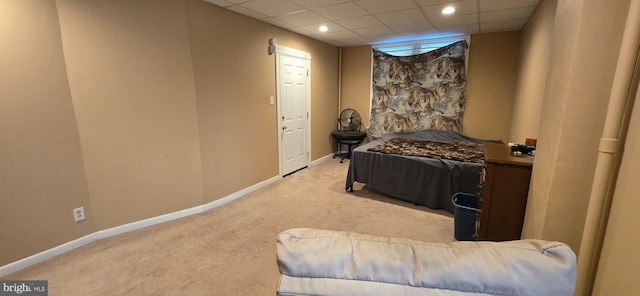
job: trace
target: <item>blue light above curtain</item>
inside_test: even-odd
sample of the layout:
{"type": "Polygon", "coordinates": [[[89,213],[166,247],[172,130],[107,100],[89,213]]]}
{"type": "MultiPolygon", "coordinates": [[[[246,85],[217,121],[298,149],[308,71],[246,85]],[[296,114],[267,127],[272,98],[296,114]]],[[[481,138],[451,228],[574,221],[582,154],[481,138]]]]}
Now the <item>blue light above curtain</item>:
{"type": "Polygon", "coordinates": [[[469,44],[468,35],[457,35],[451,36],[418,40],[403,40],[403,38],[393,40],[393,42],[387,42],[373,45],[373,48],[379,51],[396,56],[407,56],[425,53],[461,41],[466,40],[469,44]]]}

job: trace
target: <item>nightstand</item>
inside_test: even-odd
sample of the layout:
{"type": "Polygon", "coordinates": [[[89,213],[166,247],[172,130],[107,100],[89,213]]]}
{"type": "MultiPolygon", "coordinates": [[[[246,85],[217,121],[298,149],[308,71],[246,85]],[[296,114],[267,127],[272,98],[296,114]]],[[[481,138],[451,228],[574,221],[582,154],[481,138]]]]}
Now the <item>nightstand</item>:
{"type": "Polygon", "coordinates": [[[478,240],[500,241],[520,239],[526,207],[530,181],[534,157],[529,155],[517,156],[512,155],[509,146],[504,144],[486,143],[484,147],[485,176],[479,221],[478,240]]]}

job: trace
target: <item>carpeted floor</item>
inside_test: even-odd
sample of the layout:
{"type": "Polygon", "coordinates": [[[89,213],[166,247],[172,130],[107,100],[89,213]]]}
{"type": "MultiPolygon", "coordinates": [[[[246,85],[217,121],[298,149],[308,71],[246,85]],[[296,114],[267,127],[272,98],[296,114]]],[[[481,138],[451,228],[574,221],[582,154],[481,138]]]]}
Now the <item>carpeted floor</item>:
{"type": "Polygon", "coordinates": [[[50,295],[275,295],[279,274],[276,263],[276,235],[289,228],[306,227],[350,231],[393,237],[404,237],[417,240],[445,242],[454,241],[452,214],[391,199],[356,184],[354,193],[344,192],[344,186],[348,163],[340,164],[338,159],[331,159],[301,171],[225,205],[206,212],[98,241],[8,276],[2,279],[37,280],[48,280],[50,295]]]}

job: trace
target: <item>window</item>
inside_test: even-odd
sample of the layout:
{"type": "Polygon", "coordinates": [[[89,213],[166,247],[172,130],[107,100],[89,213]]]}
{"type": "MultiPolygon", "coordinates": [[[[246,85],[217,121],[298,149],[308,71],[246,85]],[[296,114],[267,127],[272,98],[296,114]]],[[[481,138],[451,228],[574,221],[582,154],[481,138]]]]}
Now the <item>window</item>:
{"type": "Polygon", "coordinates": [[[436,49],[459,41],[466,40],[468,45],[470,42],[470,35],[461,35],[457,36],[440,38],[435,38],[409,41],[388,43],[373,45],[373,48],[391,55],[398,56],[406,56],[425,53],[436,49]]]}

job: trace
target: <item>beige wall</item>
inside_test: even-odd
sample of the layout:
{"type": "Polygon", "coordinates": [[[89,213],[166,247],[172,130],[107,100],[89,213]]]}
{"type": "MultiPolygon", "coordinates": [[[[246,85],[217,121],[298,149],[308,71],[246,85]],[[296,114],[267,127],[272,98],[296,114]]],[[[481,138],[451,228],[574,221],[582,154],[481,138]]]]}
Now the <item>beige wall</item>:
{"type": "MultiPolygon", "coordinates": [[[[523,30],[522,43],[523,53],[521,57],[523,69],[520,73],[519,82],[517,87],[514,112],[514,116],[518,116],[524,111],[521,106],[527,105],[540,106],[539,117],[527,120],[533,122],[528,124],[530,128],[525,133],[538,134],[541,123],[547,116],[542,116],[542,104],[546,87],[548,65],[550,57],[550,50],[553,38],[553,24],[555,20],[557,0],[543,0],[539,4],[532,17],[523,30]],[[527,71],[530,66],[535,66],[545,72],[527,71]],[[540,97],[531,96],[530,93],[537,93],[540,97]]],[[[540,237],[542,229],[535,223],[544,224],[546,212],[545,208],[548,202],[549,195],[539,194],[533,201],[532,192],[544,190],[552,178],[543,176],[531,180],[529,197],[523,232],[523,237],[540,237]]],[[[518,131],[522,130],[524,120],[513,126],[511,137],[515,135],[523,135],[518,131]]],[[[545,155],[536,156],[536,162],[541,162],[537,159],[542,159],[545,155]]],[[[536,112],[538,108],[534,107],[531,112],[536,112]]],[[[545,141],[541,139],[540,146],[545,141]]]]}
{"type": "Polygon", "coordinates": [[[334,129],[338,106],[338,48],[222,9],[199,0],[119,1],[26,0],[22,1],[0,0],[0,38],[3,43],[0,58],[0,129],[1,202],[3,206],[0,218],[1,266],[97,231],[208,203],[278,175],[276,106],[268,103],[268,96],[275,96],[275,56],[267,54],[268,38],[278,38],[279,44],[311,52],[311,160],[332,154],[330,132],[334,129]],[[72,208],[85,206],[87,221],[73,223],[72,208]]]}
{"type": "MultiPolygon", "coordinates": [[[[465,110],[463,122],[464,133],[470,136],[480,138],[506,140],[508,135],[517,76],[520,33],[517,31],[472,35],[468,59],[467,82],[467,104],[465,110]]],[[[371,47],[366,47],[343,48],[342,69],[342,109],[351,106],[358,109],[368,125],[370,103],[371,73],[371,47]]]]}
{"type": "Polygon", "coordinates": [[[198,205],[202,203],[202,183],[194,87],[184,2],[169,0],[133,3],[112,1],[86,1],[58,0],[57,4],[66,63],[74,108],[76,113],[91,201],[91,211],[87,214],[94,217],[97,229],[104,229],[198,205]]]}
{"type": "Polygon", "coordinates": [[[465,134],[474,137],[486,139],[495,139],[507,142],[509,128],[512,120],[511,115],[515,92],[518,69],[518,59],[520,47],[520,32],[516,31],[472,35],[470,43],[467,76],[467,103],[463,123],[463,130],[465,134]]]}
{"type": "MultiPolygon", "coordinates": [[[[595,166],[599,142],[603,126],[625,19],[628,2],[620,1],[615,4],[590,1],[561,1],[557,2],[551,45],[551,55],[541,112],[538,142],[523,232],[523,237],[562,241],[568,243],[575,252],[579,249],[595,166]]],[[[553,9],[548,8],[545,12],[553,14],[553,9]]],[[[527,77],[521,77],[521,81],[527,81],[527,77]]],[[[535,22],[528,25],[537,26],[535,22]]],[[[547,26],[542,24],[543,31],[547,26]]],[[[528,32],[535,32],[535,28],[528,32]]]]}
{"type": "Polygon", "coordinates": [[[337,77],[338,73],[338,48],[286,31],[200,1],[188,1],[189,28],[197,97],[205,200],[210,201],[223,197],[240,189],[278,175],[277,118],[277,106],[268,104],[269,96],[276,96],[275,72],[275,55],[267,55],[268,39],[276,38],[279,44],[311,53],[311,125],[312,135],[311,159],[317,159],[331,153],[330,133],[335,127],[338,93],[337,77]],[[225,31],[219,28],[233,28],[225,31]]]}
{"type": "Polygon", "coordinates": [[[549,63],[551,40],[554,26],[556,1],[541,1],[535,11],[522,31],[522,39],[517,86],[516,91],[508,140],[515,143],[523,143],[525,138],[538,138],[542,106],[549,63]]]}
{"type": "MultiPolygon", "coordinates": [[[[315,160],[328,155],[332,153],[334,149],[331,133],[336,127],[336,123],[339,93],[338,86],[339,66],[339,51],[336,47],[317,41],[307,40],[306,45],[298,47],[312,53],[312,60],[311,67],[312,71],[311,84],[312,100],[311,104],[312,116],[311,120],[312,134],[311,158],[315,160]]],[[[298,38],[297,35],[286,34],[289,38],[282,37],[283,42],[289,43],[288,39],[292,39],[291,44],[294,44],[293,40],[298,38]]]]}
{"type": "Polygon", "coordinates": [[[341,65],[342,75],[342,94],[341,109],[353,108],[359,112],[363,120],[363,130],[368,127],[370,116],[371,83],[372,77],[371,69],[372,65],[372,46],[360,46],[356,47],[342,48],[342,61],[341,65]]]}
{"type": "Polygon", "coordinates": [[[91,211],[89,194],[81,150],[80,139],[66,72],[55,2],[35,0],[27,1],[0,0],[0,118],[0,266],[93,232],[93,217],[89,216],[87,221],[77,224],[73,222],[72,209],[82,206],[91,211]]]}

